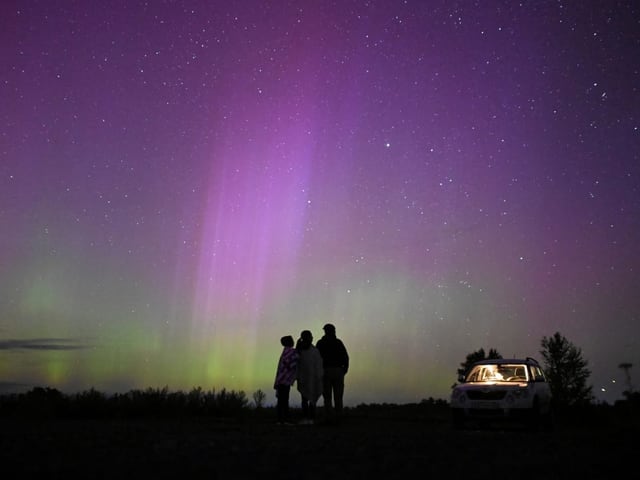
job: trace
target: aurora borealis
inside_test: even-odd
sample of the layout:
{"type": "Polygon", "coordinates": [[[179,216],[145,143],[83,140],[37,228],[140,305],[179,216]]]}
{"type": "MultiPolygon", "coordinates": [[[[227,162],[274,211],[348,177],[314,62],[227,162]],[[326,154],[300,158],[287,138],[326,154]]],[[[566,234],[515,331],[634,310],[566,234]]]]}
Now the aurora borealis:
{"type": "Polygon", "coordinates": [[[146,387],[240,389],[249,393],[262,388],[271,403],[281,336],[309,329],[319,340],[324,322],[332,322],[349,351],[352,366],[346,379],[345,403],[415,402],[428,397],[447,398],[459,365],[472,350],[495,348],[504,356],[533,356],[541,361],[540,340],[558,331],[580,348],[588,361],[596,398],[615,402],[625,388],[620,362],[640,365],[640,253],[640,8],[632,1],[272,1],[109,1],[99,2],[25,0],[0,5],[0,388],[14,392],[42,384],[70,392],[92,388],[112,392],[146,387]]]}

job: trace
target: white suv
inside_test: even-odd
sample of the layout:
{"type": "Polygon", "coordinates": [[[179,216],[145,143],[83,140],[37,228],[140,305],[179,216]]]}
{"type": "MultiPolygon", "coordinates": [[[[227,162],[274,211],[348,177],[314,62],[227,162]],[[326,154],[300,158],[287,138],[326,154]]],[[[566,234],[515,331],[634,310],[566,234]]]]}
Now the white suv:
{"type": "Polygon", "coordinates": [[[523,359],[488,359],[474,363],[467,374],[459,377],[459,384],[454,385],[450,401],[454,425],[461,428],[468,420],[483,423],[498,420],[521,420],[532,426],[550,427],[552,418],[551,403],[552,398],[550,388],[542,369],[536,360],[529,358],[523,359]]]}

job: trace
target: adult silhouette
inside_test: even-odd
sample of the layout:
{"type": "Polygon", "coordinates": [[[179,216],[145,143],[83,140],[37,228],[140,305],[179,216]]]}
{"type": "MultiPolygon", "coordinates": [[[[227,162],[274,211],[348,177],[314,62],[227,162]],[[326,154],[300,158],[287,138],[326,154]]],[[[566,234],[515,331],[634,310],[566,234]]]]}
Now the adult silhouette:
{"type": "Polygon", "coordinates": [[[303,418],[301,424],[310,424],[314,423],[316,415],[316,404],[323,392],[323,360],[317,348],[313,344],[313,338],[312,333],[308,330],[303,330],[296,346],[299,357],[297,372],[297,388],[301,395],[301,405],[303,418]]]}
{"type": "Polygon", "coordinates": [[[325,413],[330,421],[336,420],[340,418],[343,412],[344,378],[349,369],[349,356],[346,348],[342,341],[336,336],[336,327],[332,324],[328,323],[323,326],[324,336],[318,341],[316,345],[323,359],[323,396],[325,413]]]}

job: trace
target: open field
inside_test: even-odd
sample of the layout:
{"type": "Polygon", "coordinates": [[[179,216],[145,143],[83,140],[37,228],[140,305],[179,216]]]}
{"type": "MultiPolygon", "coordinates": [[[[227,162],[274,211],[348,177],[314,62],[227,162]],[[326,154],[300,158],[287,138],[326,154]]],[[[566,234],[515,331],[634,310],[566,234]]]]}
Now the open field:
{"type": "Polygon", "coordinates": [[[618,478],[633,465],[637,452],[638,428],[637,416],[602,415],[595,419],[584,418],[558,419],[553,431],[533,431],[511,425],[456,430],[451,427],[446,407],[424,409],[417,406],[375,406],[348,410],[339,425],[276,425],[274,411],[268,409],[239,418],[133,418],[123,419],[0,418],[0,452],[3,469],[29,475],[46,474],[48,478],[74,477],[101,478],[148,475],[152,478],[280,478],[284,479],[391,478],[419,475],[423,478],[455,478],[485,479],[501,477],[523,479],[618,478]]]}

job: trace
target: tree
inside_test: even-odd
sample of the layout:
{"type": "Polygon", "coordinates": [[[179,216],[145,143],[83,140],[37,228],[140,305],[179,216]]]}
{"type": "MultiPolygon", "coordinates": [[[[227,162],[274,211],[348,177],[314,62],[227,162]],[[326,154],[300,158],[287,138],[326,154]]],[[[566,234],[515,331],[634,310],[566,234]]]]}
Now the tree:
{"type": "Polygon", "coordinates": [[[625,362],[620,364],[619,363],[619,368],[623,369],[625,373],[626,385],[626,389],[623,393],[626,397],[630,396],[632,394],[633,390],[631,379],[630,369],[633,367],[632,363],[625,362]]]}
{"type": "Polygon", "coordinates": [[[544,359],[545,365],[545,371],[556,406],[563,407],[588,404],[593,400],[592,391],[592,386],[587,386],[587,381],[592,372],[588,369],[588,362],[583,358],[581,349],[575,346],[557,331],[552,337],[543,337],[541,344],[542,348],[540,352],[544,359]]]}
{"type": "Polygon", "coordinates": [[[495,349],[490,349],[488,354],[489,355],[485,356],[485,352],[483,348],[480,349],[467,355],[465,362],[460,363],[461,367],[457,370],[458,376],[466,375],[473,363],[483,360],[488,359],[499,359],[503,356],[495,349]]]}
{"type": "Polygon", "coordinates": [[[266,394],[267,393],[263,392],[260,388],[253,393],[253,398],[254,404],[256,409],[260,409],[264,406],[263,405],[266,398],[266,394]]]}

